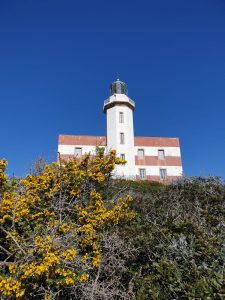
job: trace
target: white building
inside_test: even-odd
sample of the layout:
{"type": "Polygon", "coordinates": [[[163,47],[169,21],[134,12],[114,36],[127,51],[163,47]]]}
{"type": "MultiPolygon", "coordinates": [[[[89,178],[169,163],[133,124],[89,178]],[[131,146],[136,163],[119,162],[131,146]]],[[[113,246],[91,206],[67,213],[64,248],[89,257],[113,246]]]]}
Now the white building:
{"type": "Polygon", "coordinates": [[[104,101],[103,109],[106,115],[107,123],[107,136],[89,136],[67,135],[59,135],[58,152],[61,159],[70,160],[74,155],[79,156],[87,152],[94,153],[97,146],[106,147],[107,151],[114,149],[117,151],[117,155],[128,162],[123,166],[116,166],[115,175],[128,178],[145,179],[156,181],[170,181],[178,178],[182,176],[182,166],[179,142],[178,138],[139,137],[134,137],[133,118],[133,114],[135,107],[135,102],[128,97],[127,92],[126,84],[117,79],[110,87],[110,97],[104,101]]]}

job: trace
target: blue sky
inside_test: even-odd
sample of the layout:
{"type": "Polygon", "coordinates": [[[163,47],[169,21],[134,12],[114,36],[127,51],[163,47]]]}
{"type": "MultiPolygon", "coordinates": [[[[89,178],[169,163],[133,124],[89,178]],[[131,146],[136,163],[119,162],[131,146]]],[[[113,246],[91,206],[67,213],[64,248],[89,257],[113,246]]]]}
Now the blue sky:
{"type": "Polygon", "coordinates": [[[109,84],[116,79],[117,73],[128,84],[129,96],[137,102],[134,118],[135,136],[180,137],[184,174],[198,176],[216,175],[225,178],[225,45],[225,0],[169,0],[128,1],[20,0],[0,0],[0,104],[1,118],[0,157],[5,158],[9,161],[8,173],[23,176],[37,156],[42,155],[50,162],[56,159],[58,134],[106,135],[106,120],[102,111],[103,101],[109,96],[109,84]]]}

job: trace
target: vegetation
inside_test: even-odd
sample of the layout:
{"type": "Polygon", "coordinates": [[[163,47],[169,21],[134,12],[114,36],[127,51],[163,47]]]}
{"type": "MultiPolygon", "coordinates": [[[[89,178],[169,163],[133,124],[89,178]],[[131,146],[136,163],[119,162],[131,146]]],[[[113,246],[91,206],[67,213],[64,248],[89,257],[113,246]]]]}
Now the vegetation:
{"type": "MultiPolygon", "coordinates": [[[[34,175],[29,175],[24,179],[11,185],[4,172],[7,162],[1,160],[0,169],[1,200],[0,209],[0,253],[1,263],[0,292],[3,298],[32,299],[42,299],[65,298],[70,299],[74,297],[80,298],[79,288],[100,266],[102,253],[101,244],[105,242],[105,248],[111,237],[106,239],[108,227],[125,220],[132,220],[136,214],[128,209],[128,204],[132,199],[128,194],[125,198],[118,197],[105,202],[101,194],[101,189],[106,189],[115,164],[125,163],[115,156],[115,151],[111,151],[109,156],[105,157],[100,150],[92,160],[88,155],[78,162],[74,158],[71,162],[62,164],[54,163],[45,167],[42,174],[34,175]]],[[[94,297],[95,285],[94,281],[87,297],[94,297]]]]}
{"type": "Polygon", "coordinates": [[[130,258],[128,272],[134,281],[135,299],[225,299],[225,185],[217,178],[188,178],[157,190],[153,189],[143,193],[142,187],[133,193],[134,199],[132,206],[139,216],[131,226],[124,226],[121,232],[122,238],[128,241],[132,241],[132,245],[137,251],[135,257],[130,258]]]}
{"type": "Polygon", "coordinates": [[[225,185],[219,178],[186,178],[166,186],[154,182],[117,180],[113,179],[111,175],[116,164],[126,163],[118,159],[114,151],[105,157],[99,148],[95,157],[84,156],[80,161],[63,162],[44,166],[42,161],[38,166],[38,170],[34,169],[31,174],[21,180],[9,179],[5,176],[6,161],[0,160],[0,299],[79,299],[83,300],[120,299],[145,300],[158,299],[225,299],[225,185]]]}

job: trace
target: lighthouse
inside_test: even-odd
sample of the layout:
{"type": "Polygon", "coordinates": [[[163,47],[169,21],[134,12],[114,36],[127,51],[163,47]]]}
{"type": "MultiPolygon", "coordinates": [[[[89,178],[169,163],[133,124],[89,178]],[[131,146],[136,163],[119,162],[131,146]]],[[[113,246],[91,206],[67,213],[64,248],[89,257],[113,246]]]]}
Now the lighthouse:
{"type": "MultiPolygon", "coordinates": [[[[58,148],[58,152],[60,159],[69,161],[75,157],[78,161],[83,155],[88,153],[94,156],[96,152],[96,147],[104,148],[106,154],[111,150],[116,150],[116,155],[127,162],[122,165],[117,165],[114,171],[114,177],[139,180],[147,180],[156,181],[164,183],[179,179],[182,175],[182,165],[179,138],[175,137],[146,137],[134,136],[134,132],[133,115],[135,107],[135,102],[128,96],[127,85],[118,79],[110,85],[110,95],[104,102],[103,108],[106,118],[106,136],[92,135],[67,135],[63,134],[59,135],[58,148]]],[[[151,133],[154,133],[154,128],[151,128],[151,133]]]]}
{"type": "Polygon", "coordinates": [[[115,175],[128,177],[130,178],[135,177],[135,164],[134,141],[134,133],[133,116],[133,112],[135,108],[135,102],[128,97],[127,87],[125,83],[118,79],[110,85],[110,95],[108,99],[104,101],[103,109],[106,115],[107,143],[107,151],[114,149],[116,150],[117,154],[121,159],[126,160],[126,164],[124,165],[117,166],[115,170],[115,175]]]}

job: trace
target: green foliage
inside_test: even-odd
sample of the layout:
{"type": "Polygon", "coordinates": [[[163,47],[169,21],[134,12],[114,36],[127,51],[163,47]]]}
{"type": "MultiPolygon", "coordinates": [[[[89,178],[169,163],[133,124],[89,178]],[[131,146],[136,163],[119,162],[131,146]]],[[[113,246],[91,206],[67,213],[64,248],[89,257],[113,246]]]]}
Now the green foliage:
{"type": "Polygon", "coordinates": [[[120,232],[123,239],[132,244],[137,250],[135,257],[131,257],[127,264],[127,278],[134,278],[134,287],[137,300],[152,299],[225,299],[225,273],[224,269],[225,263],[225,185],[217,178],[189,178],[167,186],[160,186],[156,188],[151,185],[147,188],[147,183],[135,183],[132,187],[134,200],[133,207],[138,213],[139,217],[129,226],[124,226],[120,232]],[[140,189],[135,187],[140,184],[140,189]]]}
{"type": "Polygon", "coordinates": [[[136,181],[132,180],[118,179],[115,181],[116,186],[121,188],[126,187],[127,189],[131,189],[134,192],[140,192],[143,194],[150,192],[151,194],[151,192],[159,190],[160,188],[164,186],[164,185],[159,182],[154,181],[142,180],[136,181]]]}
{"type": "MultiPolygon", "coordinates": [[[[64,167],[55,165],[53,169],[48,167],[42,168],[42,161],[35,166],[34,173],[22,182],[15,178],[9,180],[5,174],[6,161],[2,161],[0,168],[0,205],[6,204],[4,208],[13,212],[7,214],[15,219],[10,223],[8,217],[3,219],[1,227],[9,231],[17,229],[17,223],[22,221],[32,225],[34,221],[29,217],[33,211],[40,210],[39,205],[34,205],[30,208],[34,195],[40,196],[41,203],[48,206],[49,213],[54,211],[54,225],[49,224],[46,230],[53,240],[60,241],[60,249],[56,251],[50,249],[69,270],[74,269],[77,280],[70,286],[66,286],[63,281],[60,292],[56,290],[56,281],[51,281],[51,286],[42,291],[44,281],[39,287],[37,299],[43,299],[43,295],[50,295],[54,299],[61,299],[63,294],[65,299],[94,300],[106,300],[110,299],[127,300],[173,300],[178,299],[195,300],[225,299],[225,184],[218,178],[185,178],[169,185],[146,181],[113,180],[110,175],[117,161],[113,151],[111,160],[104,157],[101,152],[89,166],[88,160],[68,163],[64,167]],[[69,250],[73,249],[75,243],[77,254],[73,261],[64,262],[60,251],[65,250],[65,239],[73,236],[69,250]],[[129,204],[122,201],[127,194],[131,195],[134,200],[129,205],[131,212],[136,211],[137,217],[133,219],[134,215],[126,218],[127,222],[117,222],[117,218],[121,213],[124,217],[129,204]],[[66,224],[65,231],[61,230],[60,235],[56,235],[58,228],[69,218],[75,225],[75,235],[71,235],[74,229],[68,227],[71,223],[66,224]],[[76,271],[80,263],[80,269],[88,273],[84,281],[76,271]],[[88,236],[91,243],[84,247],[79,239],[88,236]],[[87,224],[92,224],[92,232],[83,232],[88,229],[87,224]],[[23,201],[17,217],[18,201],[23,201]],[[24,214],[25,203],[29,209],[25,219],[24,214]],[[14,199],[17,206],[8,206],[14,199]],[[109,218],[116,221],[107,226],[109,218]],[[116,208],[112,211],[107,208],[111,205],[116,208]],[[19,191],[13,199],[12,192],[19,191]],[[55,177],[55,168],[60,176],[55,177]],[[57,214],[64,214],[62,218],[57,214]],[[77,226],[79,231],[77,236],[77,226]]],[[[1,242],[0,259],[4,260],[2,270],[7,272],[13,262],[19,268],[22,262],[23,271],[26,261],[31,258],[36,262],[34,272],[44,265],[37,261],[37,252],[40,247],[37,243],[38,230],[33,237],[36,242],[32,244],[32,237],[22,222],[21,230],[27,234],[26,239],[21,242],[21,247],[10,248],[7,243],[1,242]],[[37,251],[31,255],[28,251],[31,246],[37,251]],[[27,255],[18,256],[22,247],[27,255]],[[14,254],[5,259],[10,250],[14,254]],[[4,249],[5,245],[9,248],[4,249]]],[[[46,223],[51,221],[50,216],[42,220],[42,214],[39,224],[41,229],[46,223]]],[[[9,293],[15,282],[7,281],[9,293]]],[[[70,285],[71,279],[68,273],[65,279],[70,285]]],[[[21,293],[20,286],[16,286],[18,293],[21,293]]],[[[6,236],[2,234],[1,239],[6,241],[6,236]]],[[[13,273],[13,268],[10,276],[19,276],[13,273]]],[[[54,270],[50,265],[49,270],[54,270]]],[[[3,277],[8,274],[2,273],[3,277]]]]}

